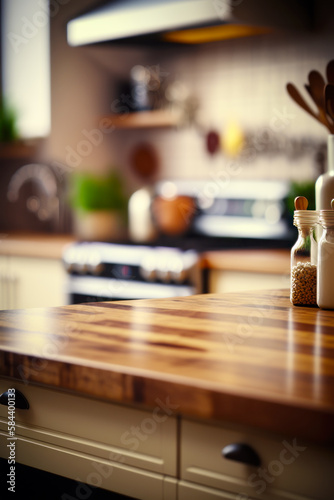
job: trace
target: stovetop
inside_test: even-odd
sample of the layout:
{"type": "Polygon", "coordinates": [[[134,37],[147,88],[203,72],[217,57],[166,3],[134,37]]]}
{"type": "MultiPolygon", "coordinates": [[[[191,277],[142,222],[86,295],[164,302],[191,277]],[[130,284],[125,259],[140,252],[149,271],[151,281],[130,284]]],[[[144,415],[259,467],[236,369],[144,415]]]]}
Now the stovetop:
{"type": "Polygon", "coordinates": [[[198,252],[243,248],[258,249],[281,248],[290,249],[296,240],[296,236],[293,231],[292,234],[283,239],[274,239],[235,237],[212,237],[193,235],[192,234],[179,236],[160,235],[154,240],[147,242],[135,242],[127,239],[119,241],[109,241],[109,243],[123,245],[133,246],[162,247],[175,248],[183,250],[194,250],[198,252]]]}

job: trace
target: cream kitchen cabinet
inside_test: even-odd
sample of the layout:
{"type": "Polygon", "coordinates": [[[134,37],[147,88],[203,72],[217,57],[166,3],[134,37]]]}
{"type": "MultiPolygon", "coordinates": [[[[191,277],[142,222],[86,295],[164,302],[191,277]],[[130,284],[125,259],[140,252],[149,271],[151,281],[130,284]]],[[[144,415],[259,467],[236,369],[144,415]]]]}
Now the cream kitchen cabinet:
{"type": "Polygon", "coordinates": [[[16,309],[36,307],[41,307],[60,306],[66,304],[65,285],[65,271],[61,259],[30,257],[7,255],[0,255],[0,309],[16,309]]]}
{"type": "MultiPolygon", "coordinates": [[[[0,395],[10,388],[16,389],[15,432],[16,462],[62,476],[93,487],[98,487],[141,500],[332,500],[332,469],[334,461],[333,449],[307,442],[298,438],[286,437],[239,425],[223,422],[216,423],[178,418],[165,412],[163,404],[158,399],[156,408],[149,410],[107,402],[66,392],[0,379],[0,395]],[[29,409],[19,409],[19,392],[25,396],[29,409]]],[[[0,455],[4,460],[8,455],[8,407],[0,404],[0,455]]]]}
{"type": "Polygon", "coordinates": [[[193,483],[189,483],[184,481],[180,481],[178,489],[178,500],[216,500],[220,499],[227,500],[253,500],[252,498],[239,495],[239,496],[226,492],[217,490],[210,488],[202,486],[197,485],[193,483]]]}
{"type": "Polygon", "coordinates": [[[290,267],[290,254],[289,250],[283,249],[253,250],[249,249],[234,249],[236,250],[214,251],[204,253],[202,259],[202,266],[206,273],[207,277],[207,290],[211,293],[222,293],[251,291],[269,289],[275,289],[288,288],[290,285],[289,281],[290,267]]]}
{"type": "MultiPolygon", "coordinates": [[[[24,395],[29,404],[29,409],[16,409],[15,444],[16,462],[57,474],[94,487],[98,487],[137,499],[148,500],[176,500],[177,482],[177,419],[165,413],[162,405],[150,411],[114,404],[53,390],[0,380],[0,394],[13,387],[16,389],[16,401],[18,401],[18,390],[24,395]]],[[[8,456],[7,440],[8,430],[7,407],[0,404],[0,457],[4,458],[8,456]]]]}
{"type": "Polygon", "coordinates": [[[334,454],[333,449],[317,446],[304,440],[268,433],[255,429],[229,423],[211,424],[183,419],[181,424],[180,483],[178,500],[210,500],[216,498],[222,498],[240,500],[260,499],[265,500],[331,500],[333,491],[331,471],[334,463],[334,454]]]}
{"type": "Polygon", "coordinates": [[[211,270],[209,277],[209,293],[220,293],[239,292],[259,290],[270,289],[277,289],[289,287],[289,274],[262,273],[254,272],[231,270],[211,270]]]}

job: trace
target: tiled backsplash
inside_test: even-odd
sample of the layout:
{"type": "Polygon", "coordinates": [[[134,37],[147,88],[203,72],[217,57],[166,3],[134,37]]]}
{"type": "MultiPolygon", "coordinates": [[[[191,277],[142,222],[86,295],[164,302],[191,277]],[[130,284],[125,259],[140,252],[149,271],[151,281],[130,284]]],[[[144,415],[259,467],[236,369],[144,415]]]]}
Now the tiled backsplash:
{"type": "MultiPolygon", "coordinates": [[[[237,159],[241,166],[240,175],[248,177],[307,179],[316,177],[321,166],[316,160],[324,152],[328,131],[296,105],[287,94],[286,85],[290,80],[308,97],[304,88],[310,69],[317,69],[324,75],[327,62],[334,57],[334,53],[328,39],[321,36],[295,37],[273,35],[249,39],[233,40],[200,47],[178,55],[174,50],[173,56],[154,63],[160,63],[166,72],[172,73],[187,84],[199,101],[199,118],[204,130],[214,129],[223,135],[231,122],[237,123],[244,133],[252,138],[253,155],[244,155],[245,160],[237,159]]],[[[222,152],[212,157],[205,151],[205,139],[196,127],[188,129],[146,132],[145,136],[159,149],[161,158],[161,175],[169,177],[207,177],[212,169],[224,167],[231,159],[222,152]]],[[[128,149],[138,141],[138,134],[125,138],[128,149]]]]}
{"type": "MultiPolygon", "coordinates": [[[[324,29],[302,34],[273,34],[218,42],[196,46],[157,48],[103,46],[74,48],[67,45],[65,23],[78,12],[77,2],[67,2],[51,20],[51,103],[52,131],[40,161],[57,167],[57,172],[64,166],[64,174],[83,168],[101,172],[111,167],[117,167],[127,178],[129,193],[145,182],[136,178],[131,168],[130,159],[135,146],[143,142],[150,142],[155,148],[159,158],[159,170],[155,180],[169,178],[202,179],[225,175],[226,170],[230,175],[245,178],[314,180],[325,164],[327,131],[293,102],[286,91],[286,83],[292,81],[308,99],[304,85],[311,69],[317,69],[324,75],[327,62],[334,58],[334,29],[333,2],[329,15],[325,12],[324,29]],[[197,125],[174,128],[135,130],[116,130],[103,136],[99,144],[93,144],[82,154],[77,153],[87,140],[87,134],[97,129],[101,115],[110,113],[113,102],[119,98],[119,81],[129,78],[131,68],[137,64],[150,66],[159,65],[166,78],[181,80],[198,101],[197,125]],[[205,133],[213,129],[224,137],[231,123],[236,124],[247,138],[247,148],[242,157],[231,158],[222,150],[213,155],[207,153],[205,133]]],[[[8,167],[1,177],[2,185],[6,184],[10,176],[8,167]]],[[[80,8],[93,4],[93,0],[84,0],[80,8]]]]}
{"type": "Polygon", "coordinates": [[[214,171],[224,170],[232,162],[238,161],[238,176],[243,177],[302,179],[314,179],[318,175],[327,138],[327,130],[309,116],[292,101],[286,90],[286,83],[292,81],[306,95],[304,84],[311,69],[316,69],[324,73],[327,61],[334,58],[334,32],[330,15],[325,17],[328,22],[324,29],[302,34],[283,33],[231,40],[196,46],[145,49],[140,47],[128,48],[103,47],[71,48],[67,46],[63,25],[74,11],[76,5],[69,3],[52,21],[52,133],[50,143],[50,158],[66,164],[69,148],[74,151],[84,138],[83,131],[89,131],[98,126],[99,115],[109,113],[114,100],[120,97],[117,85],[121,79],[129,78],[131,68],[136,64],[159,65],[168,77],[182,80],[199,102],[198,118],[202,129],[193,126],[176,129],[117,130],[103,137],[103,141],[71,168],[87,168],[102,170],[110,166],[117,166],[126,176],[131,190],[141,184],[131,171],[130,158],[134,147],[141,142],[150,142],[156,149],[160,159],[159,178],[204,178],[212,176],[214,171]],[[204,133],[212,128],[224,135],[230,123],[236,123],[247,136],[253,138],[252,154],[233,160],[222,151],[211,156],[206,151],[204,133]],[[280,144],[280,151],[273,152],[273,145],[280,144]],[[263,137],[269,137],[269,142],[263,148],[263,137]]]}

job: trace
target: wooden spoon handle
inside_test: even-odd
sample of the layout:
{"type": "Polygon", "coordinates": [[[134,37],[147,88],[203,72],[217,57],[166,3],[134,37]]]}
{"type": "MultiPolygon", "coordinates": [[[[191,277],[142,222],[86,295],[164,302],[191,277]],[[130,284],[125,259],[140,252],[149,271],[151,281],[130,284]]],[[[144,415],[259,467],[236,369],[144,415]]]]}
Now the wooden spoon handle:
{"type": "Polygon", "coordinates": [[[333,120],[330,119],[331,115],[327,112],[326,107],[326,103],[324,95],[325,93],[323,88],[323,96],[321,102],[320,102],[318,98],[313,91],[313,89],[310,85],[306,84],[305,83],[305,88],[313,100],[317,107],[319,112],[318,115],[318,119],[321,123],[325,125],[331,133],[334,133],[334,124],[333,120]]]}
{"type": "Polygon", "coordinates": [[[328,83],[334,84],[334,60],[332,60],[327,64],[326,73],[328,83]]]}
{"type": "Polygon", "coordinates": [[[324,91],[325,96],[325,100],[326,110],[329,115],[332,119],[334,122],[334,85],[330,84],[327,84],[325,88],[325,93],[324,91]]]}
{"type": "Polygon", "coordinates": [[[317,71],[315,70],[311,70],[308,76],[310,87],[311,87],[313,95],[315,95],[319,102],[323,102],[323,91],[326,83],[324,79],[321,74],[317,71]]]}
{"type": "Polygon", "coordinates": [[[316,114],[309,106],[303,98],[296,87],[291,83],[288,83],[286,87],[289,94],[292,99],[298,104],[307,112],[312,116],[317,119],[319,119],[318,118],[316,114]]]}
{"type": "Polygon", "coordinates": [[[295,210],[307,210],[308,205],[308,201],[306,197],[302,196],[299,196],[295,198],[294,202],[295,210]]]}
{"type": "Polygon", "coordinates": [[[297,89],[292,83],[288,83],[286,87],[289,94],[292,99],[307,112],[323,125],[325,125],[328,130],[332,133],[334,133],[334,125],[331,124],[321,116],[314,112],[307,103],[301,95],[297,89]]]}
{"type": "Polygon", "coordinates": [[[322,103],[320,103],[320,102],[317,95],[314,92],[312,88],[309,84],[305,84],[305,88],[310,96],[313,100],[317,107],[319,111],[319,119],[323,120],[327,119],[324,117],[326,116],[324,106],[324,98],[322,98],[322,103]]]}

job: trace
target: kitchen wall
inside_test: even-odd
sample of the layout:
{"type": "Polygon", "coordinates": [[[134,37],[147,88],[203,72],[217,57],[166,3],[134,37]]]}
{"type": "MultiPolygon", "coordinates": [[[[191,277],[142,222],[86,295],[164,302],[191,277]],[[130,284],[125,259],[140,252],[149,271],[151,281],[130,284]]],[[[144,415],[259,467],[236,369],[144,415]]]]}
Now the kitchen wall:
{"type": "Polygon", "coordinates": [[[296,105],[287,94],[286,83],[290,81],[296,84],[307,97],[304,87],[309,71],[316,68],[324,75],[326,64],[334,55],[332,48],[334,44],[322,36],[304,37],[273,35],[217,43],[174,54],[163,59],[151,59],[151,64],[160,64],[166,73],[172,74],[186,83],[192,93],[198,98],[199,106],[198,119],[200,127],[195,126],[179,130],[159,131],[137,134],[118,133],[124,146],[121,163],[127,164],[127,152],[140,140],[147,138],[157,147],[161,156],[161,175],[169,177],[204,178],[217,169],[223,169],[232,159],[223,152],[211,156],[206,152],[204,134],[212,128],[224,136],[233,124],[237,124],[244,133],[250,136],[251,151],[244,159],[236,158],[239,164],[238,175],[247,178],[260,178],[307,179],[317,177],[321,162],[316,161],[323,153],[327,135],[326,129],[296,105]],[[271,152],[274,147],[278,152],[271,152]]]}
{"type": "MultiPolygon", "coordinates": [[[[172,178],[197,179],[221,177],[227,173],[237,178],[252,178],[315,179],[324,166],[327,134],[326,129],[310,117],[291,100],[285,89],[287,81],[295,83],[302,92],[310,69],[316,69],[324,73],[327,61],[334,58],[334,6],[323,0],[317,3],[317,29],[306,33],[280,33],[230,40],[195,46],[175,47],[119,47],[113,46],[69,47],[66,38],[66,22],[95,3],[91,0],[54,1],[51,13],[51,134],[42,144],[34,158],[24,158],[16,160],[1,159],[1,209],[0,230],[22,229],[54,231],[54,223],[41,221],[25,209],[26,197],[22,191],[16,204],[6,202],[6,189],[12,175],[21,165],[35,160],[53,166],[60,180],[60,196],[66,197],[66,182],[69,173],[82,169],[100,172],[117,167],[125,176],[129,194],[146,181],[140,180],[133,172],[131,158],[134,148],[144,142],[149,142],[156,150],[159,161],[159,169],[155,177],[149,180],[172,178]],[[198,103],[196,122],[186,127],[140,130],[116,130],[107,134],[99,129],[101,116],[109,114],[121,96],[119,81],[129,79],[130,70],[136,64],[159,67],[164,80],[181,80],[198,103]],[[213,128],[224,138],[234,123],[247,139],[247,146],[242,157],[232,158],[221,149],[213,156],[206,151],[206,133],[213,128]]],[[[71,222],[65,214],[61,231],[70,230],[71,222]]]]}
{"type": "Polygon", "coordinates": [[[316,69],[324,73],[327,62],[334,57],[333,17],[320,9],[318,13],[317,30],[306,33],[281,33],[217,42],[199,46],[162,48],[118,48],[107,46],[72,48],[66,44],[66,20],[94,2],[86,0],[78,8],[78,2],[70,2],[62,6],[52,20],[51,27],[52,130],[48,152],[49,156],[67,171],[78,169],[92,169],[102,171],[112,166],[118,168],[126,174],[130,191],[142,183],[131,171],[131,154],[134,147],[142,142],[150,142],[156,149],[159,156],[159,178],[204,178],[212,176],[213,172],[226,169],[232,161],[238,161],[238,177],[249,178],[314,179],[323,167],[327,134],[326,129],[300,109],[289,97],[285,88],[287,81],[295,83],[302,91],[310,69],[316,69]],[[129,77],[130,70],[135,64],[158,65],[166,78],[180,80],[186,84],[190,92],[198,101],[197,124],[180,128],[134,131],[116,130],[109,134],[98,134],[99,121],[102,114],[107,114],[120,96],[118,82],[129,77]],[[224,136],[232,124],[236,124],[249,139],[249,154],[237,159],[232,159],[222,151],[210,156],[205,149],[205,133],[212,128],[224,136]],[[87,138],[91,144],[87,146],[87,138]]]}

